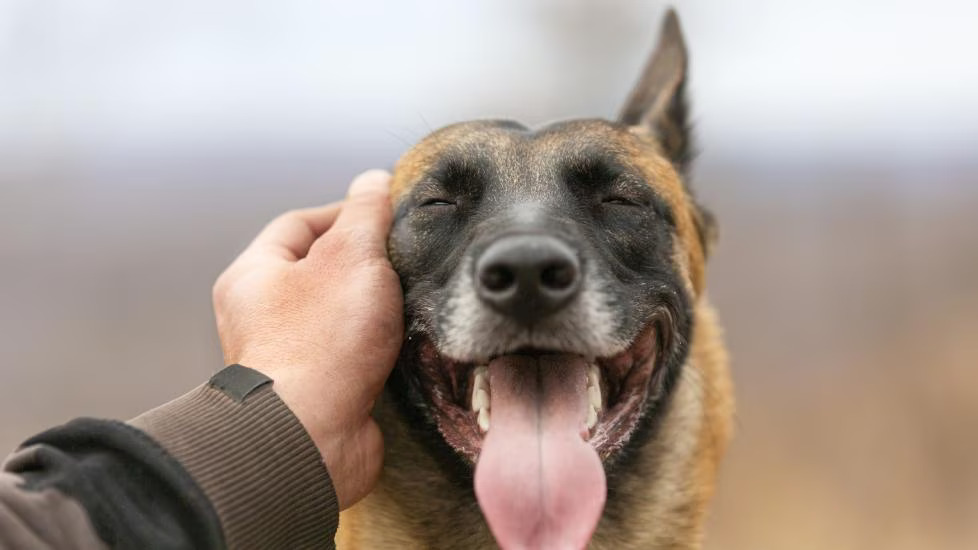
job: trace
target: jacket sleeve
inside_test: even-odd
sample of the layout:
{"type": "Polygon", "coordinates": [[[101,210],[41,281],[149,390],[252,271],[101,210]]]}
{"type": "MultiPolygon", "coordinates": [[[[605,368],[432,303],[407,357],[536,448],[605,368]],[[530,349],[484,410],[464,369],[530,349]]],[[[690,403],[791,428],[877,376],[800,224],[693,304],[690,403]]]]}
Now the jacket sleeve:
{"type": "Polygon", "coordinates": [[[208,383],[125,424],[113,421],[80,419],[33,437],[5,461],[0,478],[0,548],[332,548],[339,513],[333,488],[318,451],[297,419],[272,390],[271,380],[256,371],[235,365],[218,372],[208,383]]]}

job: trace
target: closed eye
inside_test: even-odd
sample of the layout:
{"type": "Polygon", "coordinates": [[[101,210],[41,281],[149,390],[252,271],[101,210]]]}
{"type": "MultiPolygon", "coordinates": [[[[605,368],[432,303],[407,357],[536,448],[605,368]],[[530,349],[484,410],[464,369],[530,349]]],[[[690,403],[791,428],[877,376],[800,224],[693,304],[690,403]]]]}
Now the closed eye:
{"type": "Polygon", "coordinates": [[[616,205],[629,206],[647,206],[639,201],[629,198],[622,196],[616,195],[612,195],[603,198],[601,202],[604,204],[616,205]]]}
{"type": "Polygon", "coordinates": [[[427,199],[421,202],[419,206],[423,207],[434,206],[453,206],[457,204],[453,201],[448,199],[440,198],[430,198],[432,199],[427,199]]]}

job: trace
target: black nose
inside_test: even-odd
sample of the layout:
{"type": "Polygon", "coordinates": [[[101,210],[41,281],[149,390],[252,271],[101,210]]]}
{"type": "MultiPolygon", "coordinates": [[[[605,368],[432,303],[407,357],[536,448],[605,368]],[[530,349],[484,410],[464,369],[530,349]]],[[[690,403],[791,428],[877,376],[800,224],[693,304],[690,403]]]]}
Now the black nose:
{"type": "Polygon", "coordinates": [[[482,300],[499,312],[513,317],[522,323],[533,323],[561,309],[579,292],[581,278],[580,264],[576,255],[570,247],[556,238],[540,235],[520,235],[501,238],[487,247],[476,262],[475,271],[477,293],[482,300]]]}

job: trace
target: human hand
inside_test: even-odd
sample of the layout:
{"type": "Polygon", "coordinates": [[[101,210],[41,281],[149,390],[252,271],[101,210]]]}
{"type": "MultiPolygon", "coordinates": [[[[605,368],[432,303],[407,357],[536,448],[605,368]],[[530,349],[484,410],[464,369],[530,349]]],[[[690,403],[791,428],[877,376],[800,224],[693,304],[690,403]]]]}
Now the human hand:
{"type": "Polygon", "coordinates": [[[379,478],[383,456],[383,436],[369,412],[397,358],[403,337],[403,308],[401,287],[385,251],[392,218],[389,194],[390,174],[376,170],[363,173],[353,181],[345,201],[321,207],[291,211],[273,220],[217,280],[212,293],[225,363],[238,363],[262,372],[274,380],[273,388],[301,422],[317,446],[330,473],[341,509],[349,507],[368,493],[379,478]]]}

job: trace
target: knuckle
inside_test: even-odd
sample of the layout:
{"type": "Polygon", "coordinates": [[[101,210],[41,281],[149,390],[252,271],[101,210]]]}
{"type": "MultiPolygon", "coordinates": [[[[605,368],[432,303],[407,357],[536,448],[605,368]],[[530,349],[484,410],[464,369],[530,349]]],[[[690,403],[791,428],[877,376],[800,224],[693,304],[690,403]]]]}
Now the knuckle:
{"type": "Polygon", "coordinates": [[[349,200],[354,203],[370,205],[372,206],[381,203],[389,202],[389,193],[379,189],[367,189],[350,196],[349,200]]]}
{"type": "Polygon", "coordinates": [[[362,253],[370,248],[370,244],[375,238],[374,233],[368,225],[357,223],[349,224],[331,231],[330,235],[337,252],[350,255],[352,257],[360,257],[362,253]]]}
{"type": "Polygon", "coordinates": [[[389,196],[383,192],[375,191],[367,191],[349,198],[346,207],[355,211],[357,215],[356,219],[358,223],[368,225],[376,225],[390,215],[391,209],[389,196]]]}
{"type": "Polygon", "coordinates": [[[302,209],[291,209],[279,215],[270,222],[267,227],[271,228],[274,230],[282,230],[301,224],[306,224],[302,209]]]}
{"type": "Polygon", "coordinates": [[[211,292],[212,298],[215,304],[219,304],[223,302],[228,292],[229,283],[228,278],[227,271],[225,271],[217,278],[212,286],[211,292]]]}
{"type": "Polygon", "coordinates": [[[299,209],[290,209],[283,213],[278,216],[275,220],[285,220],[287,221],[300,219],[302,215],[302,211],[299,209]]]}

